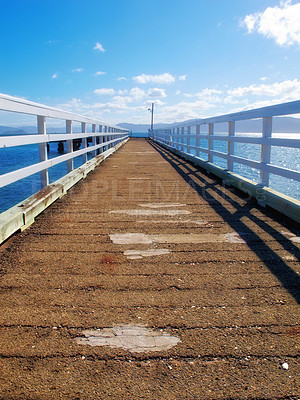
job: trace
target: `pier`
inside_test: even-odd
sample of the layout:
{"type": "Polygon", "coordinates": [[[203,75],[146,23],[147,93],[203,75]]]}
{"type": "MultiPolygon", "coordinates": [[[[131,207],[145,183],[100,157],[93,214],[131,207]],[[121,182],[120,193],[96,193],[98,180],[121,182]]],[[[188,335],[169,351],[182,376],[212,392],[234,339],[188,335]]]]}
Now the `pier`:
{"type": "MultiPolygon", "coordinates": [[[[299,376],[299,315],[300,287],[298,202],[254,183],[238,178],[234,173],[214,166],[212,158],[206,162],[190,155],[191,142],[181,140],[186,135],[194,135],[189,128],[181,127],[166,131],[151,131],[149,139],[131,138],[114,127],[96,133],[101,140],[93,139],[94,158],[86,161],[86,166],[69,172],[59,183],[50,183],[46,171],[48,160],[41,160],[41,181],[45,183],[42,191],[13,209],[14,213],[4,212],[2,235],[7,234],[0,249],[1,268],[0,287],[1,316],[0,321],[0,398],[9,399],[296,399],[300,397],[299,376]]],[[[44,128],[44,135],[35,135],[43,144],[58,138],[54,135],[47,135],[44,128]]],[[[267,185],[269,168],[266,161],[261,173],[263,184],[267,185]]],[[[265,137],[261,142],[267,155],[273,139],[265,137]]],[[[69,154],[58,157],[75,158],[69,138],[69,154]]],[[[266,136],[270,134],[270,118],[264,124],[266,136]]],[[[229,142],[228,161],[233,162],[232,147],[229,142]]],[[[7,182],[17,178],[11,173],[2,178],[7,182]]],[[[88,137],[83,125],[81,136],[88,137]]],[[[87,153],[89,148],[83,147],[81,154],[87,153]]]]}

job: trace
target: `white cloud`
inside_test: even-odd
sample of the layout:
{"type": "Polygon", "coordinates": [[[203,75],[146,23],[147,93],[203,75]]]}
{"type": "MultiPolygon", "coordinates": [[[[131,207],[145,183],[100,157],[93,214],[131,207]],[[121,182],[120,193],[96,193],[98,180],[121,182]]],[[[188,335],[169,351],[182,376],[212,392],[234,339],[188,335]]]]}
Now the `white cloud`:
{"type": "Polygon", "coordinates": [[[194,102],[180,102],[176,104],[172,105],[167,105],[163,106],[158,110],[156,112],[156,120],[160,122],[166,122],[170,123],[178,121],[183,121],[185,120],[199,118],[207,116],[207,111],[212,109],[216,106],[210,103],[203,100],[198,100],[194,102]]]}
{"type": "Polygon", "coordinates": [[[184,81],[185,81],[187,77],[186,73],[185,75],[182,75],[178,77],[179,80],[184,81]]]}
{"type": "Polygon", "coordinates": [[[127,78],[123,77],[118,77],[117,79],[118,81],[127,80],[127,78]]]}
{"type": "Polygon", "coordinates": [[[101,44],[98,42],[97,42],[93,49],[94,50],[101,51],[99,52],[103,52],[107,51],[103,48],[102,44],[101,44]]]}
{"type": "Polygon", "coordinates": [[[73,72],[81,72],[85,69],[81,68],[76,68],[71,71],[73,72]]]}
{"type": "Polygon", "coordinates": [[[204,100],[211,103],[220,103],[218,102],[222,101],[220,95],[224,92],[222,91],[217,89],[213,89],[205,88],[200,92],[193,94],[187,93],[183,93],[183,96],[187,98],[197,98],[200,100],[204,100]]]}
{"type": "Polygon", "coordinates": [[[57,79],[58,77],[58,73],[54,73],[52,76],[52,79],[57,79]]]}
{"type": "Polygon", "coordinates": [[[175,77],[173,76],[169,73],[162,73],[164,74],[152,75],[143,74],[133,77],[133,80],[140,84],[152,83],[163,84],[167,84],[175,82],[175,77]]]}
{"type": "Polygon", "coordinates": [[[98,89],[94,90],[94,93],[98,95],[113,95],[115,94],[115,90],[112,88],[100,88],[102,89],[98,89]]]}
{"type": "Polygon", "coordinates": [[[78,98],[72,98],[72,99],[64,103],[56,105],[56,107],[60,109],[69,111],[81,114],[86,112],[87,108],[88,110],[90,106],[86,104],[85,104],[78,98]]]}
{"type": "Polygon", "coordinates": [[[93,74],[92,75],[96,77],[99,76],[106,75],[106,72],[100,71],[98,71],[93,74]]]}
{"type": "Polygon", "coordinates": [[[158,99],[152,100],[153,99],[145,101],[145,103],[144,103],[146,107],[150,108],[153,102],[155,106],[161,106],[165,104],[165,103],[158,99]]]}
{"type": "Polygon", "coordinates": [[[131,89],[130,94],[134,99],[140,99],[144,97],[145,95],[145,91],[139,88],[136,87],[131,89]]]}
{"type": "Polygon", "coordinates": [[[256,21],[257,23],[258,15],[256,14],[249,14],[251,15],[247,15],[241,23],[242,27],[244,24],[247,28],[248,29],[248,33],[252,33],[255,27],[256,21]]]}
{"type": "Polygon", "coordinates": [[[107,117],[115,124],[121,121],[144,123],[148,121],[149,115],[148,109],[154,101],[155,105],[155,122],[173,122],[219,115],[236,112],[300,99],[300,80],[294,79],[271,83],[259,80],[255,83],[245,86],[229,87],[225,85],[221,88],[205,88],[194,94],[180,93],[186,98],[182,101],[180,96],[167,97],[165,90],[156,87],[143,90],[139,87],[120,90],[116,90],[112,88],[102,88],[94,90],[94,94],[111,96],[94,102],[76,98],[59,105],[58,108],[64,109],[88,116],[92,118],[102,119],[108,122],[107,117]]]}
{"type": "Polygon", "coordinates": [[[229,96],[234,97],[256,96],[267,97],[265,96],[281,99],[282,102],[295,100],[300,98],[300,83],[297,78],[293,80],[288,80],[280,82],[276,82],[272,84],[255,84],[245,87],[240,87],[229,90],[227,92],[229,96]]]}
{"type": "Polygon", "coordinates": [[[127,109],[128,107],[128,103],[132,102],[132,98],[128,96],[114,96],[111,103],[107,103],[106,105],[113,109],[127,109]]]}
{"type": "Polygon", "coordinates": [[[249,33],[256,31],[261,34],[276,41],[276,43],[282,46],[287,45],[287,46],[295,44],[300,46],[300,3],[292,4],[290,0],[280,2],[280,6],[268,7],[265,11],[247,15],[244,19],[241,24],[245,26],[249,33]]]}
{"type": "Polygon", "coordinates": [[[147,91],[147,97],[150,98],[154,99],[157,98],[163,98],[167,97],[167,96],[164,89],[158,88],[152,88],[147,91]]]}

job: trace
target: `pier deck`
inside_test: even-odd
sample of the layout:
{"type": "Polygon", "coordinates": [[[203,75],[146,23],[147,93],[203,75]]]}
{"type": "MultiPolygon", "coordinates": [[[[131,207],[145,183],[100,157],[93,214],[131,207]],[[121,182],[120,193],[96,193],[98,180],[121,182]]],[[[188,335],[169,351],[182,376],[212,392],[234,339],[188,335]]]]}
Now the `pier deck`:
{"type": "Polygon", "coordinates": [[[259,207],[255,201],[233,189],[223,187],[222,182],[159,146],[143,139],[132,139],[43,213],[29,229],[17,234],[2,246],[1,257],[0,300],[1,307],[0,328],[0,399],[237,399],[296,399],[300,398],[299,339],[299,232],[295,223],[270,210],[259,207]],[[169,335],[181,340],[171,348],[143,352],[133,340],[131,351],[118,347],[84,345],[78,342],[84,330],[110,328],[115,326],[140,325],[161,333],[164,339],[169,335]]]}

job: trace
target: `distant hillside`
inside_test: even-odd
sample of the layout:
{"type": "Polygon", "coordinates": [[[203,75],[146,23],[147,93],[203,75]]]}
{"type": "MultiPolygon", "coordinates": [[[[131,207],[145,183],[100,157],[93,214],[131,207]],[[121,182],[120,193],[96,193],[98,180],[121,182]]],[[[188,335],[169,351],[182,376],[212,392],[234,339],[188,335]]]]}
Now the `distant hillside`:
{"type": "Polygon", "coordinates": [[[30,133],[35,133],[37,132],[37,128],[35,127],[16,127],[0,126],[0,134],[1,136],[5,136],[22,135],[30,133]]]}
{"type": "MultiPolygon", "coordinates": [[[[278,133],[300,133],[300,118],[288,117],[273,117],[273,132],[278,133]]],[[[5,136],[31,134],[37,133],[37,126],[24,126],[16,127],[0,126],[0,136],[5,136]]],[[[236,130],[240,132],[250,132],[257,133],[262,131],[262,119],[256,120],[237,121],[236,125],[236,130]]],[[[136,133],[148,132],[149,124],[132,124],[124,122],[116,125],[120,127],[136,133]]],[[[66,128],[60,127],[55,128],[50,126],[46,128],[48,133],[64,133],[66,128]]],[[[227,132],[227,123],[215,124],[215,132],[227,132]]],[[[154,128],[167,128],[176,124],[154,124],[154,128]]],[[[206,126],[201,128],[201,132],[206,132],[208,128],[207,124],[206,126]]],[[[186,123],[197,121],[195,120],[183,121],[186,123]]]]}
{"type": "MultiPolygon", "coordinates": [[[[300,118],[288,117],[273,117],[273,132],[278,133],[300,133],[300,118]]],[[[252,120],[238,121],[236,124],[236,130],[240,132],[251,132],[256,133],[261,132],[262,128],[262,119],[252,120]]],[[[133,132],[147,132],[149,128],[149,124],[139,124],[121,123],[117,125],[119,126],[133,132]]],[[[221,123],[215,125],[215,130],[222,132],[227,131],[228,123],[221,123]]],[[[154,124],[154,129],[167,128],[177,123],[172,124],[154,124]]],[[[195,121],[196,120],[190,120],[188,121],[183,121],[187,123],[195,121]]],[[[202,128],[203,132],[208,129],[202,128]]]]}
{"type": "Polygon", "coordinates": [[[274,117],[273,126],[273,131],[276,132],[299,133],[300,133],[300,118],[288,117],[274,117]]]}
{"type": "MultiPolygon", "coordinates": [[[[150,127],[150,125],[148,124],[136,124],[124,123],[120,123],[116,125],[127,130],[134,132],[148,132],[148,130],[150,127]]],[[[169,124],[155,124],[154,128],[164,128],[169,126],[169,124]]]]}
{"type": "MultiPolygon", "coordinates": [[[[37,132],[37,127],[35,126],[22,126],[18,127],[0,126],[0,135],[3,136],[25,135],[30,134],[36,134],[37,132]]],[[[47,127],[47,132],[50,133],[61,133],[65,132],[65,128],[61,128],[47,127]]]]}

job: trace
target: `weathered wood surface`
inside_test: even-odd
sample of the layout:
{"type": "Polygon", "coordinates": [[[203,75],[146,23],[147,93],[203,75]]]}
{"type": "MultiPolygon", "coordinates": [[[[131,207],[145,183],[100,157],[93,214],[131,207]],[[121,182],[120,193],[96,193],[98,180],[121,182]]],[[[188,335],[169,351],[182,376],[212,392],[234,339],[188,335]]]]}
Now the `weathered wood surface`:
{"type": "Polygon", "coordinates": [[[128,143],[44,212],[30,228],[9,240],[1,249],[0,306],[0,399],[255,399],[296,399],[300,398],[299,375],[299,227],[280,215],[260,207],[252,200],[233,190],[225,189],[220,182],[165,150],[142,139],[131,139],[128,143]],[[179,337],[181,342],[169,350],[145,353],[134,353],[119,348],[83,346],[74,340],[85,329],[108,328],[117,324],[140,324],[179,337]]]}

